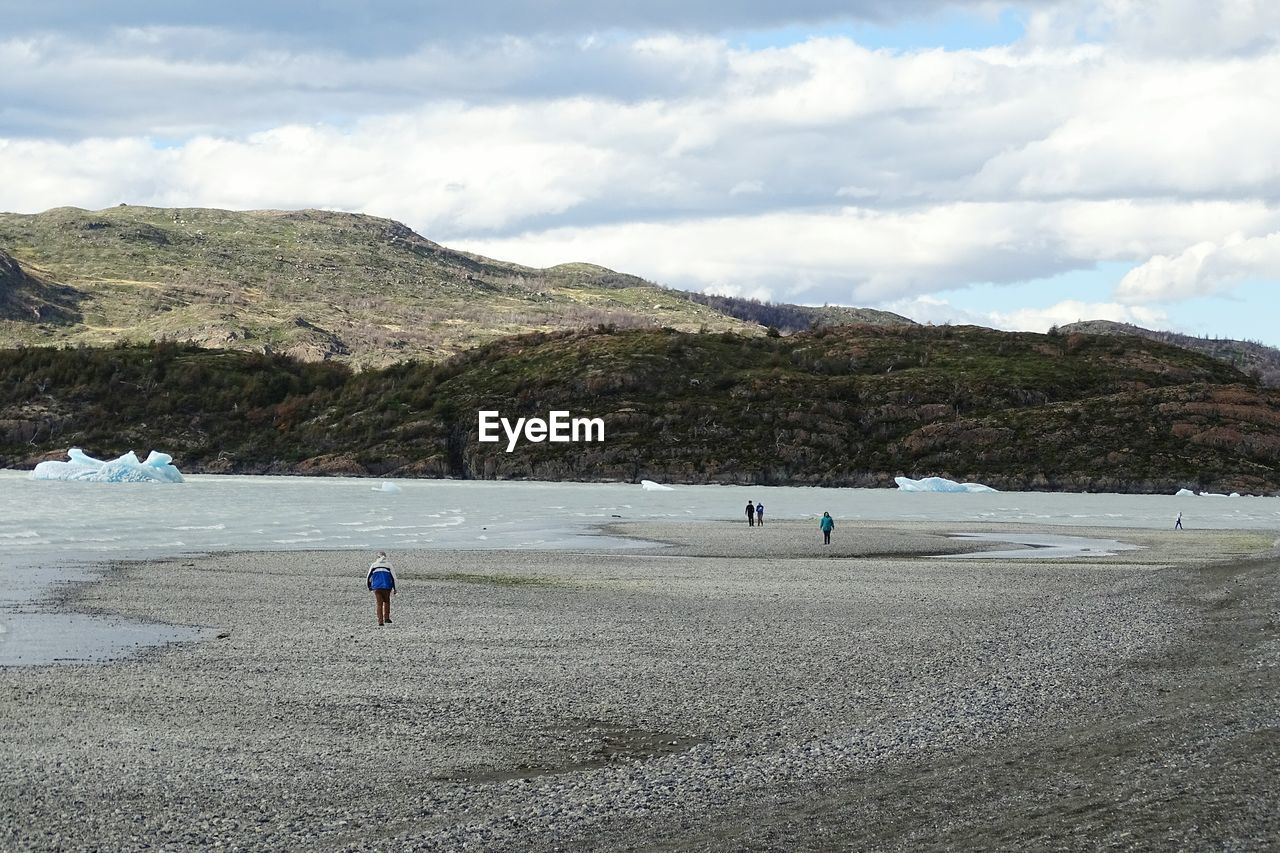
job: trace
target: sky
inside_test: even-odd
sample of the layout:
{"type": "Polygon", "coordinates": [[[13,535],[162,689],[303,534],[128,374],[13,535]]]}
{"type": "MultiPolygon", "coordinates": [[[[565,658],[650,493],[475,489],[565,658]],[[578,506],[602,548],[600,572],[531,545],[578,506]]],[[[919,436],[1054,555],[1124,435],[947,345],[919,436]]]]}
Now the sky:
{"type": "Polygon", "coordinates": [[[318,207],[391,217],[442,244],[537,267],[585,260],[679,288],[778,301],[877,307],[931,323],[969,323],[1034,332],[1084,319],[1108,319],[1202,335],[1280,342],[1280,3],[1268,0],[832,0],[457,2],[450,0],[292,0],[189,3],[164,0],[0,0],[0,210],[34,212],[65,205],[95,209],[121,204],[248,209],[318,207]]]}

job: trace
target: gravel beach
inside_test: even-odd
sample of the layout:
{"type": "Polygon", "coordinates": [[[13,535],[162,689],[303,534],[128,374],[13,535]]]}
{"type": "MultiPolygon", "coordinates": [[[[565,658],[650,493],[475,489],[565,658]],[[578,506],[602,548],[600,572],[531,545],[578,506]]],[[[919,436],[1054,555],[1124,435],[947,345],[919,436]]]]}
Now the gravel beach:
{"type": "Polygon", "coordinates": [[[757,529],[726,523],[617,524],[608,531],[661,544],[625,552],[392,552],[401,591],[393,600],[393,625],[378,627],[363,577],[372,552],[243,553],[114,566],[100,581],[63,590],[64,608],[205,628],[203,639],[153,650],[115,663],[2,669],[0,847],[6,850],[261,849],[591,850],[1274,849],[1280,844],[1280,559],[1273,534],[1250,531],[1167,531],[921,523],[839,525],[828,548],[810,523],[778,522],[757,529]],[[1001,531],[1091,536],[1142,546],[1114,556],[1056,559],[936,558],[1012,546],[950,538],[947,533],[1001,531]]]}

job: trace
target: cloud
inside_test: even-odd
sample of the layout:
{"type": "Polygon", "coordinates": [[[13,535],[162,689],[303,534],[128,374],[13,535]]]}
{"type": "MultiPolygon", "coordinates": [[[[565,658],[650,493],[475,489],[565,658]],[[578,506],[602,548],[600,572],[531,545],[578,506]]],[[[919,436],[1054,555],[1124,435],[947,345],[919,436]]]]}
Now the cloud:
{"type": "Polygon", "coordinates": [[[1117,288],[1116,297],[1129,304],[1177,301],[1224,292],[1247,279],[1280,279],[1280,230],[1260,237],[1247,238],[1235,233],[1220,242],[1210,240],[1197,243],[1174,255],[1156,255],[1126,274],[1117,288]]]}
{"type": "Polygon", "coordinates": [[[961,325],[978,325],[1013,331],[1045,332],[1054,327],[1087,320],[1108,320],[1159,329],[1169,328],[1169,316],[1161,310],[1110,302],[1100,303],[1075,300],[1064,300],[1043,308],[1032,307],[1006,311],[977,311],[960,308],[945,299],[933,296],[922,296],[914,298],[881,303],[877,307],[903,315],[922,323],[961,325]]]}
{"type": "Polygon", "coordinates": [[[984,197],[1052,198],[1159,197],[1280,199],[1280,174],[1274,156],[1274,142],[1280,138],[1280,112],[1273,108],[1280,95],[1280,53],[1228,62],[1200,59],[1181,62],[1095,58],[1077,74],[1054,82],[1053,90],[1062,107],[1051,130],[990,157],[970,182],[974,192],[984,197]]]}
{"type": "MultiPolygon", "coordinates": [[[[666,215],[827,206],[845,199],[873,208],[981,200],[1084,198],[1280,199],[1280,171],[1272,155],[1280,130],[1280,53],[1224,62],[1137,61],[1091,49],[887,52],[870,50],[846,38],[818,38],[781,48],[745,50],[711,38],[498,39],[368,60],[318,53],[287,53],[260,43],[234,63],[194,52],[146,48],[187,35],[134,31],[126,38],[93,46],[50,39],[0,42],[0,138],[73,142],[92,137],[145,137],[167,147],[202,135],[240,141],[269,130],[298,125],[357,140],[360,127],[383,120],[507,111],[538,127],[544,140],[555,142],[541,115],[568,116],[558,134],[568,148],[627,128],[604,142],[617,158],[671,176],[666,215]],[[759,183],[768,194],[731,191],[759,183]],[[572,120],[590,113],[594,126],[572,120]]],[[[448,135],[431,129],[424,143],[448,135]]]]}
{"type": "Polygon", "coordinates": [[[0,208],[31,212],[66,203],[95,208],[119,203],[247,208],[326,207],[391,216],[444,243],[535,265],[587,259],[673,285],[810,302],[865,303],[917,298],[977,283],[1034,280],[1108,261],[1140,265],[1119,285],[1114,301],[1129,310],[1194,293],[1223,292],[1244,275],[1275,276],[1264,247],[1280,227],[1280,112],[1280,52],[1262,42],[1246,44],[1236,22],[1253,6],[1230,0],[1205,21],[1216,47],[1195,51],[1138,40],[1124,28],[1142,22],[1172,35],[1191,27],[1187,4],[1129,2],[1037,4],[1029,36],[1017,44],[979,50],[873,50],[847,37],[820,37],[768,47],[744,47],[717,33],[727,20],[740,28],[851,15],[886,19],[941,8],[931,0],[893,12],[888,2],[815,2],[796,5],[599,4],[571,27],[556,29],[560,7],[527,29],[528,4],[483,33],[444,4],[376,5],[368,23],[355,21],[349,4],[321,4],[316,18],[297,18],[290,4],[209,5],[113,3],[112,16],[71,20],[72,3],[21,4],[0,40],[0,208]],[[382,47],[360,41],[389,28],[408,34],[382,47]]]}
{"type": "Polygon", "coordinates": [[[884,211],[853,207],[807,212],[786,211],[751,215],[549,229],[512,236],[462,241],[469,250],[543,266],[584,259],[684,288],[723,291],[730,285],[779,301],[854,304],[882,302],[959,288],[975,282],[1011,283],[1091,267],[1099,260],[1125,260],[1174,249],[1207,234],[1227,235],[1242,228],[1256,229],[1280,226],[1280,213],[1254,203],[1209,203],[1190,207],[1170,202],[1061,202],[963,203],[884,211]]]}
{"type": "MultiPolygon", "coordinates": [[[[624,0],[561,0],[555,3],[530,3],[525,0],[491,0],[482,4],[428,0],[363,0],[357,3],[304,0],[223,0],[217,3],[157,3],[152,0],[114,0],[109,4],[84,3],[79,0],[5,0],[0,3],[0,15],[8,32],[18,36],[53,32],[96,37],[109,30],[160,27],[203,29],[255,36],[263,33],[282,45],[312,45],[362,54],[397,52],[422,43],[507,35],[584,34],[610,31],[700,33],[720,32],[729,29],[766,29],[847,21],[886,23],[929,15],[944,9],[965,8],[981,10],[996,5],[989,0],[792,0],[786,4],[761,0],[689,3],[684,0],[650,0],[641,4],[624,0]]],[[[1025,0],[1019,6],[1038,7],[1047,3],[1025,0]]]]}
{"type": "Polygon", "coordinates": [[[1075,43],[1082,38],[1106,42],[1130,53],[1166,56],[1211,56],[1253,55],[1274,49],[1280,38],[1280,6],[1269,0],[1170,0],[1068,0],[1033,10],[1027,27],[1028,39],[1032,43],[1054,45],[1075,43]]]}
{"type": "Polygon", "coordinates": [[[1110,302],[1104,303],[1089,303],[1076,300],[1064,300],[1044,308],[1029,307],[1008,311],[998,311],[990,313],[991,325],[1001,329],[1043,332],[1055,327],[1086,320],[1107,320],[1160,329],[1168,327],[1168,315],[1161,310],[1110,302]]]}

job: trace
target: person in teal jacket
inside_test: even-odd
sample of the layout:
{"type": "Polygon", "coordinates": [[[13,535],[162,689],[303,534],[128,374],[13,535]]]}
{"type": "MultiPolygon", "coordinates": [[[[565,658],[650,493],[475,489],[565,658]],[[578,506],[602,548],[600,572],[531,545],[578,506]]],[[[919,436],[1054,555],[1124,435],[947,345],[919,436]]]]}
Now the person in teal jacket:
{"type": "Polygon", "coordinates": [[[834,521],[828,512],[824,512],[820,522],[820,528],[824,537],[824,545],[829,545],[831,541],[831,533],[834,528],[834,521]]]}

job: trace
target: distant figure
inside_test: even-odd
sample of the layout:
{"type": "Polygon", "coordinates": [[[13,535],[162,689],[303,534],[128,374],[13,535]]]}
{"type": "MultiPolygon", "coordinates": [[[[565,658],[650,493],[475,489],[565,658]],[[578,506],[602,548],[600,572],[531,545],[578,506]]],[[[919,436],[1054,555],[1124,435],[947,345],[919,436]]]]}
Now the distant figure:
{"type": "Polygon", "coordinates": [[[757,503],[755,509],[757,526],[763,526],[764,511],[764,507],[762,503],[757,503]]]}
{"type": "Polygon", "coordinates": [[[820,522],[820,530],[822,531],[824,539],[824,545],[829,545],[831,541],[831,533],[834,528],[834,521],[828,512],[824,512],[820,522]]]}
{"type": "Polygon", "coordinates": [[[1176,519],[1174,529],[1177,530],[1183,530],[1182,519],[1182,512],[1179,512],[1176,519]]]}
{"type": "Polygon", "coordinates": [[[379,626],[392,623],[390,611],[391,596],[396,593],[396,583],[392,568],[385,552],[379,552],[375,561],[370,565],[367,577],[367,586],[374,594],[377,619],[379,626]]]}
{"type": "Polygon", "coordinates": [[[746,515],[749,525],[749,526],[755,527],[755,509],[752,501],[748,500],[746,506],[746,515]]]}

